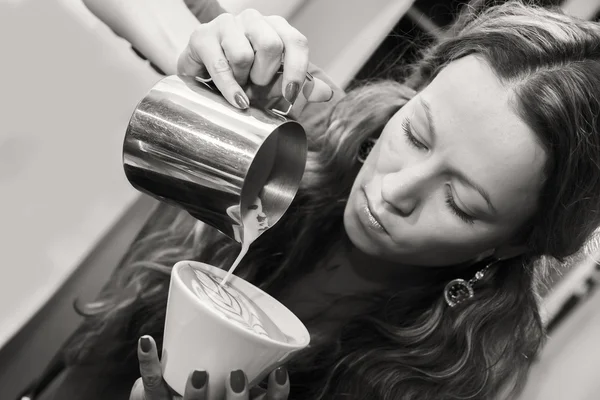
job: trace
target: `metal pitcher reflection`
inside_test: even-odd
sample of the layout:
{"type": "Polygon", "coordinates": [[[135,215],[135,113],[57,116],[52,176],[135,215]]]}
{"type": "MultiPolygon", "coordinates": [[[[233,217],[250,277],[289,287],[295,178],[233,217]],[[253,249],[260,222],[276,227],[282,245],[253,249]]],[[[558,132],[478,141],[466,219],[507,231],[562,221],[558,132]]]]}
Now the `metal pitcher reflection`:
{"type": "Polygon", "coordinates": [[[305,166],[307,153],[306,133],[300,124],[273,110],[252,106],[245,111],[232,107],[221,94],[213,88],[192,78],[179,76],[170,76],[159,81],[136,107],[128,125],[123,148],[123,163],[127,178],[135,188],[160,200],[183,208],[196,218],[212,226],[238,242],[243,240],[243,229],[239,229],[247,211],[256,199],[260,196],[262,210],[272,227],[287,210],[298,190],[305,166]]]}

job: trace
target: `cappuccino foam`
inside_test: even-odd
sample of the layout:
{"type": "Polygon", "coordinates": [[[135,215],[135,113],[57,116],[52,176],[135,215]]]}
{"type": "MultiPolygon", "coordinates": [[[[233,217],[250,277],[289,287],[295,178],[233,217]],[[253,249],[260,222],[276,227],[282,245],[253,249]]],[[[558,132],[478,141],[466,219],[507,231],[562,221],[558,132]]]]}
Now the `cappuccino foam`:
{"type": "Polygon", "coordinates": [[[238,290],[231,284],[222,285],[217,277],[206,272],[193,269],[195,279],[191,280],[191,287],[193,291],[203,304],[215,311],[220,316],[242,327],[259,335],[265,336],[278,341],[287,341],[286,337],[264,311],[263,311],[245,295],[238,290]]]}

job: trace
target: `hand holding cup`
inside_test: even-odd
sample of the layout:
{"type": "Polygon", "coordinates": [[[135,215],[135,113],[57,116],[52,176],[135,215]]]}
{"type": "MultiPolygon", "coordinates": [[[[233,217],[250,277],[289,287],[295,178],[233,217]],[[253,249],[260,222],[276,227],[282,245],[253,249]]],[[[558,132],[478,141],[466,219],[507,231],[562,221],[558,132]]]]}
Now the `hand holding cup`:
{"type": "MultiPolygon", "coordinates": [[[[183,397],[174,394],[163,379],[156,344],[153,338],[149,336],[143,336],[138,342],[138,357],[141,377],[135,382],[129,400],[173,400],[177,399],[190,400],[208,400],[208,384],[209,376],[208,372],[198,370],[190,372],[187,380],[183,397]]],[[[282,366],[271,372],[268,379],[268,388],[265,390],[259,387],[249,388],[246,375],[242,370],[232,371],[225,385],[225,396],[223,400],[287,400],[290,391],[289,380],[286,369],[282,366]]]]}
{"type": "Polygon", "coordinates": [[[151,376],[146,386],[161,388],[162,380],[175,394],[182,395],[194,387],[193,371],[207,371],[205,400],[239,399],[228,395],[238,386],[232,385],[232,371],[242,370],[249,389],[257,386],[271,374],[271,390],[275,399],[280,398],[273,380],[279,367],[285,365],[299,352],[310,344],[310,335],[303,322],[281,303],[257,287],[233,274],[225,285],[220,284],[228,271],[204,263],[183,260],[177,263],[172,269],[160,363],[156,354],[156,347],[149,338],[151,345],[143,338],[140,342],[139,358],[143,360],[142,377],[151,376]]]}

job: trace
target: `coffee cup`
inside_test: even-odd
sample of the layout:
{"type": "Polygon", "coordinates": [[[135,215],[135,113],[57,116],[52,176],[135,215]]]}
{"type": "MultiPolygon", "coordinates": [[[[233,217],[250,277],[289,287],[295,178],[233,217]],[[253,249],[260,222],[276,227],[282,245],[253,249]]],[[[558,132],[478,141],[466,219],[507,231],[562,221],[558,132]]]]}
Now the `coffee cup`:
{"type": "Polygon", "coordinates": [[[208,400],[223,400],[227,380],[231,371],[242,369],[246,374],[250,388],[259,383],[274,369],[290,360],[296,353],[308,346],[310,339],[308,331],[302,322],[288,309],[278,301],[257,287],[236,276],[232,276],[223,287],[219,283],[228,271],[203,263],[191,261],[180,261],[173,267],[170,284],[161,361],[164,381],[176,392],[182,396],[189,373],[195,370],[206,370],[209,376],[208,400]]]}

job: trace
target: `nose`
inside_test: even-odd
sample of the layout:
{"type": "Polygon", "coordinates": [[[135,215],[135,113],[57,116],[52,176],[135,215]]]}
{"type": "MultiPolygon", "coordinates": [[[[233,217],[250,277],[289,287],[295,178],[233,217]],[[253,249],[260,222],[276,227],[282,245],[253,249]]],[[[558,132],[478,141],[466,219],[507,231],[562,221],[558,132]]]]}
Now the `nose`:
{"type": "Polygon", "coordinates": [[[260,212],[257,216],[257,220],[260,222],[263,222],[267,217],[265,213],[264,212],[260,212]]]}
{"type": "Polygon", "coordinates": [[[397,210],[402,216],[407,216],[414,212],[426,194],[426,190],[431,180],[431,175],[426,169],[421,166],[415,166],[413,167],[403,168],[402,170],[384,175],[382,179],[381,190],[382,199],[397,210]]]}

